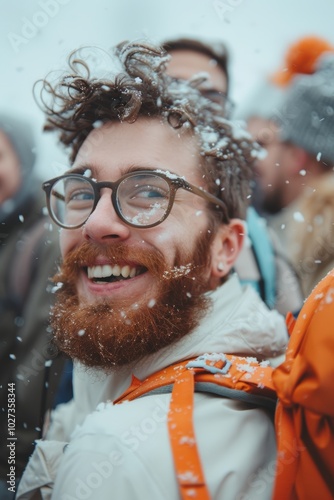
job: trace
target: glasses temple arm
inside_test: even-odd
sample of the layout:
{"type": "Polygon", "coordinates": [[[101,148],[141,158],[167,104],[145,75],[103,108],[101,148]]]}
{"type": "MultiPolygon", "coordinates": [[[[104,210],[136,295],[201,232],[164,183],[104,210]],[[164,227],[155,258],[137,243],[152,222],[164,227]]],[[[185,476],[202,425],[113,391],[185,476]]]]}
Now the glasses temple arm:
{"type": "Polygon", "coordinates": [[[61,201],[65,201],[65,197],[58,192],[54,190],[51,190],[50,193],[50,195],[52,195],[61,200],[61,201]]]}
{"type": "Polygon", "coordinates": [[[228,223],[230,219],[228,215],[228,213],[227,208],[225,203],[217,197],[206,191],[191,184],[186,182],[183,186],[185,189],[205,199],[209,202],[214,204],[222,209],[226,223],[228,223]]]}

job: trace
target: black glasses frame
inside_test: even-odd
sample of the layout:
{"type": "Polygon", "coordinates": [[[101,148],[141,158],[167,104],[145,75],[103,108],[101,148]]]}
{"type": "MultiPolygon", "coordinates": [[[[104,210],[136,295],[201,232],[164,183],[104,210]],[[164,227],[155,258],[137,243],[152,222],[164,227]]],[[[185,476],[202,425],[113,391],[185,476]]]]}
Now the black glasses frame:
{"type": "Polygon", "coordinates": [[[138,170],[124,175],[114,182],[108,181],[98,182],[81,174],[73,173],[69,173],[52,179],[43,183],[42,187],[46,194],[46,199],[48,211],[51,218],[57,225],[65,229],[76,229],[82,227],[86,222],[95,209],[101,197],[100,190],[104,188],[109,188],[112,190],[111,199],[113,207],[119,218],[126,224],[132,227],[141,228],[145,229],[159,225],[167,218],[171,211],[175,198],[176,190],[183,189],[203,198],[208,202],[213,204],[223,212],[223,222],[227,224],[230,220],[228,214],[227,208],[224,202],[217,197],[211,194],[205,190],[197,187],[184,180],[184,179],[173,174],[171,176],[161,171],[149,170],[138,170]],[[144,226],[129,222],[122,214],[118,202],[117,194],[119,185],[126,179],[135,176],[142,175],[140,174],[153,175],[160,177],[166,181],[169,186],[170,191],[169,202],[166,210],[164,214],[157,222],[150,224],[144,226]],[[61,198],[60,193],[52,192],[53,185],[60,180],[67,178],[75,178],[84,179],[92,186],[94,194],[94,201],[91,212],[83,222],[74,226],[63,225],[55,216],[51,207],[51,195],[61,198]]]}

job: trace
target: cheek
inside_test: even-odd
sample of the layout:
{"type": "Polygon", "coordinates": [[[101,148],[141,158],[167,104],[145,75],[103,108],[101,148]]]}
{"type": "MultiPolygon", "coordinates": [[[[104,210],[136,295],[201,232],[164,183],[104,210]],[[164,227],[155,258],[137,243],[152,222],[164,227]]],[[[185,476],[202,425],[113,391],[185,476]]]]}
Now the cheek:
{"type": "Polygon", "coordinates": [[[155,246],[164,254],[166,259],[169,263],[173,262],[176,251],[182,250],[186,253],[192,252],[197,241],[200,236],[205,234],[208,230],[208,222],[206,212],[202,209],[190,210],[186,214],[179,218],[174,217],[170,219],[168,227],[158,226],[160,231],[155,234],[154,243],[152,239],[149,243],[155,246]]]}
{"type": "Polygon", "coordinates": [[[271,178],[275,171],[277,167],[276,166],[277,161],[276,156],[276,152],[272,149],[268,148],[266,157],[260,162],[260,168],[259,168],[263,175],[268,178],[271,178]]]}
{"type": "Polygon", "coordinates": [[[168,231],[160,231],[155,236],[154,240],[145,239],[145,242],[149,243],[150,246],[157,248],[163,255],[167,263],[171,265],[173,264],[175,256],[175,251],[180,245],[180,240],[178,236],[178,232],[171,233],[169,229],[168,231]]]}
{"type": "Polygon", "coordinates": [[[7,161],[3,161],[0,170],[0,176],[2,187],[2,189],[8,197],[13,196],[19,188],[21,184],[21,176],[20,172],[19,167],[11,162],[7,161]],[[8,171],[12,173],[8,176],[8,171]]]}
{"type": "Polygon", "coordinates": [[[82,231],[81,229],[75,230],[69,230],[61,228],[59,232],[59,241],[61,254],[62,258],[63,258],[81,242],[82,238],[82,231]]]}

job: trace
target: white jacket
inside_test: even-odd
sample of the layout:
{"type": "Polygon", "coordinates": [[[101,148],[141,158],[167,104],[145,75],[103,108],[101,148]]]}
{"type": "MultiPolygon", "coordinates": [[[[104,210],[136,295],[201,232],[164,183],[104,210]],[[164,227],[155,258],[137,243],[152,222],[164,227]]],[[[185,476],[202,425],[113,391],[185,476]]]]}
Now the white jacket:
{"type": "MultiPolygon", "coordinates": [[[[93,498],[99,500],[114,498],[125,500],[147,499],[166,500],[178,499],[179,495],[166,423],[170,394],[148,396],[129,402],[113,406],[111,402],[129,386],[132,374],[141,379],[173,363],[208,352],[236,353],[262,359],[275,358],[283,353],[288,339],[284,319],[275,311],[269,311],[251,287],[242,288],[236,276],[232,276],[222,287],[211,293],[214,305],[197,329],[177,343],[116,374],[102,375],[98,372],[88,371],[77,365],[74,374],[74,400],[54,413],[54,422],[47,438],[61,439],[65,441],[39,441],[22,479],[17,496],[18,500],[33,499],[36,491],[40,490],[43,499],[64,500],[93,498]]],[[[270,499],[273,481],[276,447],[272,419],[265,410],[251,407],[237,401],[196,393],[194,415],[195,430],[200,454],[208,486],[213,499],[234,500],[238,498],[270,499]]]]}

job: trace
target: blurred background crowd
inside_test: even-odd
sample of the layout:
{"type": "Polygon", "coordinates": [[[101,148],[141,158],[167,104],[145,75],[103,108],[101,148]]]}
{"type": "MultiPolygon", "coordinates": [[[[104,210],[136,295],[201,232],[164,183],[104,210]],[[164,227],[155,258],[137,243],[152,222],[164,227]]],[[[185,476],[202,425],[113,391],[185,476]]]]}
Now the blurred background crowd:
{"type": "Polygon", "coordinates": [[[49,71],[62,70],[67,54],[77,47],[95,45],[106,49],[125,39],[142,39],[147,37],[155,42],[180,36],[201,37],[222,40],[230,52],[231,98],[238,104],[246,102],[258,84],[281,64],[287,47],[301,36],[318,35],[334,43],[334,37],[331,20],[334,13],[334,5],[327,0],[303,4],[298,0],[254,0],[250,2],[243,0],[172,0],[167,2],[124,0],[98,0],[94,3],[76,0],[33,0],[29,2],[2,2],[2,14],[0,19],[1,53],[3,80],[0,104],[2,109],[16,110],[29,115],[37,134],[38,148],[37,168],[43,179],[58,175],[66,158],[62,151],[55,147],[54,138],[42,133],[43,116],[33,100],[32,88],[37,79],[43,78],[49,71]]]}

